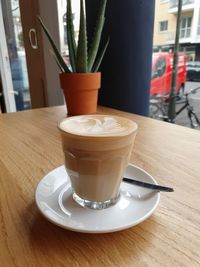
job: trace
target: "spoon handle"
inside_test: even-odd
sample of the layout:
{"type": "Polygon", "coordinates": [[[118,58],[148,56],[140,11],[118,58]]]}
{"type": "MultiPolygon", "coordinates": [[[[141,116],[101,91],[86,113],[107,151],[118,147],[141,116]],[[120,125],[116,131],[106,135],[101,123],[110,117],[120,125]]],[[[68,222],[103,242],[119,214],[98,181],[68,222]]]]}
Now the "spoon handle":
{"type": "Polygon", "coordinates": [[[161,185],[152,184],[136,180],[132,179],[133,178],[128,178],[124,177],[123,180],[125,182],[133,184],[137,186],[143,187],[146,188],[155,190],[159,191],[168,192],[174,192],[174,189],[170,187],[160,186],[161,185]]]}

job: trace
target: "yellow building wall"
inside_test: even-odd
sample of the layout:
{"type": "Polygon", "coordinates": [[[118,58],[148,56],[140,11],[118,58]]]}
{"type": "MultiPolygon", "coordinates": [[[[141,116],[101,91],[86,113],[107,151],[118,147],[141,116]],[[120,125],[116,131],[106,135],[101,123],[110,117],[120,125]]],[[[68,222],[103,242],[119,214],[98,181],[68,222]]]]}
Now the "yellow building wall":
{"type": "MultiPolygon", "coordinates": [[[[164,3],[160,3],[160,0],[156,0],[155,11],[154,30],[154,34],[153,45],[156,46],[165,45],[169,43],[173,43],[173,42],[175,38],[176,25],[176,21],[177,17],[176,14],[172,14],[168,13],[168,7],[169,3],[168,2],[164,3]],[[159,23],[160,21],[164,21],[167,20],[168,22],[168,30],[165,32],[160,32],[159,29],[160,24],[159,23]]],[[[193,16],[193,12],[191,11],[187,12],[183,12],[182,15],[183,16],[193,16]]]]}
{"type": "Polygon", "coordinates": [[[176,14],[172,14],[168,13],[168,2],[164,3],[160,3],[160,0],[156,0],[155,11],[154,30],[154,37],[153,42],[154,46],[167,44],[168,41],[174,37],[176,26],[176,14]],[[167,20],[168,22],[168,28],[167,32],[160,32],[159,29],[159,23],[160,21],[164,21],[167,20]]]}

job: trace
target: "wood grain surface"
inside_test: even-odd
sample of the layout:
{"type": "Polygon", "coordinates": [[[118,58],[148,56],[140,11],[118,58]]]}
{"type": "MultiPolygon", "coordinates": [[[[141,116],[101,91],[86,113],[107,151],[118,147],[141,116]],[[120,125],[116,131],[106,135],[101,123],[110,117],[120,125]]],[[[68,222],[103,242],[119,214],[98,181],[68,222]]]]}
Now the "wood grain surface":
{"type": "Polygon", "coordinates": [[[41,215],[36,206],[34,199],[35,190],[38,183],[46,173],[63,163],[63,156],[60,138],[57,128],[57,122],[66,116],[64,107],[57,107],[40,109],[10,114],[0,114],[0,267],[15,266],[19,267],[62,266],[78,266],[82,267],[99,266],[148,266],[152,267],[163,266],[184,266],[191,267],[200,266],[200,132],[186,128],[106,108],[99,108],[98,113],[104,113],[115,114],[127,117],[139,124],[139,130],[130,162],[143,168],[155,177],[160,184],[171,186],[175,188],[175,193],[162,193],[159,206],[153,215],[141,224],[124,231],[106,234],[89,234],[77,233],[62,229],[50,223],[41,215]]]}

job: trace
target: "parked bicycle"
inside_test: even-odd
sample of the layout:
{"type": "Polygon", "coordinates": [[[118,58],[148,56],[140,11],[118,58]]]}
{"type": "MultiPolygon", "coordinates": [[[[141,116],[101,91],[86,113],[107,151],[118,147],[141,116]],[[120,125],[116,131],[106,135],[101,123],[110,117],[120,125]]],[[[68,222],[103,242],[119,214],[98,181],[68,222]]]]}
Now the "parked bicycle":
{"type": "MultiPolygon", "coordinates": [[[[150,99],[149,113],[149,117],[169,122],[168,111],[169,99],[169,95],[156,95],[150,99]]],[[[177,97],[177,104],[182,104],[182,105],[176,112],[176,116],[178,116],[182,111],[186,109],[188,118],[189,119],[191,128],[200,128],[200,119],[197,115],[195,111],[191,101],[192,97],[192,95],[196,94],[197,91],[200,90],[200,87],[193,89],[186,93],[182,99],[179,99],[179,97],[177,97]]]]}

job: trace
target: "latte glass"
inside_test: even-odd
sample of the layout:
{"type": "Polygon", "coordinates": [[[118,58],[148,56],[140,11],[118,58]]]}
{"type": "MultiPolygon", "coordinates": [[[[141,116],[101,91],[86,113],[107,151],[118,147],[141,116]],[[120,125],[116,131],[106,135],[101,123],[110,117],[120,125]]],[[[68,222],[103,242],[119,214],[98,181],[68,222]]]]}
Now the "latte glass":
{"type": "Polygon", "coordinates": [[[122,117],[110,115],[83,115],[81,116],[75,116],[67,118],[60,122],[58,126],[61,134],[63,151],[64,151],[66,170],[70,178],[74,199],[80,206],[96,209],[103,209],[115,204],[118,200],[120,196],[120,186],[124,173],[129,161],[137,130],[137,124],[130,120],[122,117]]]}

